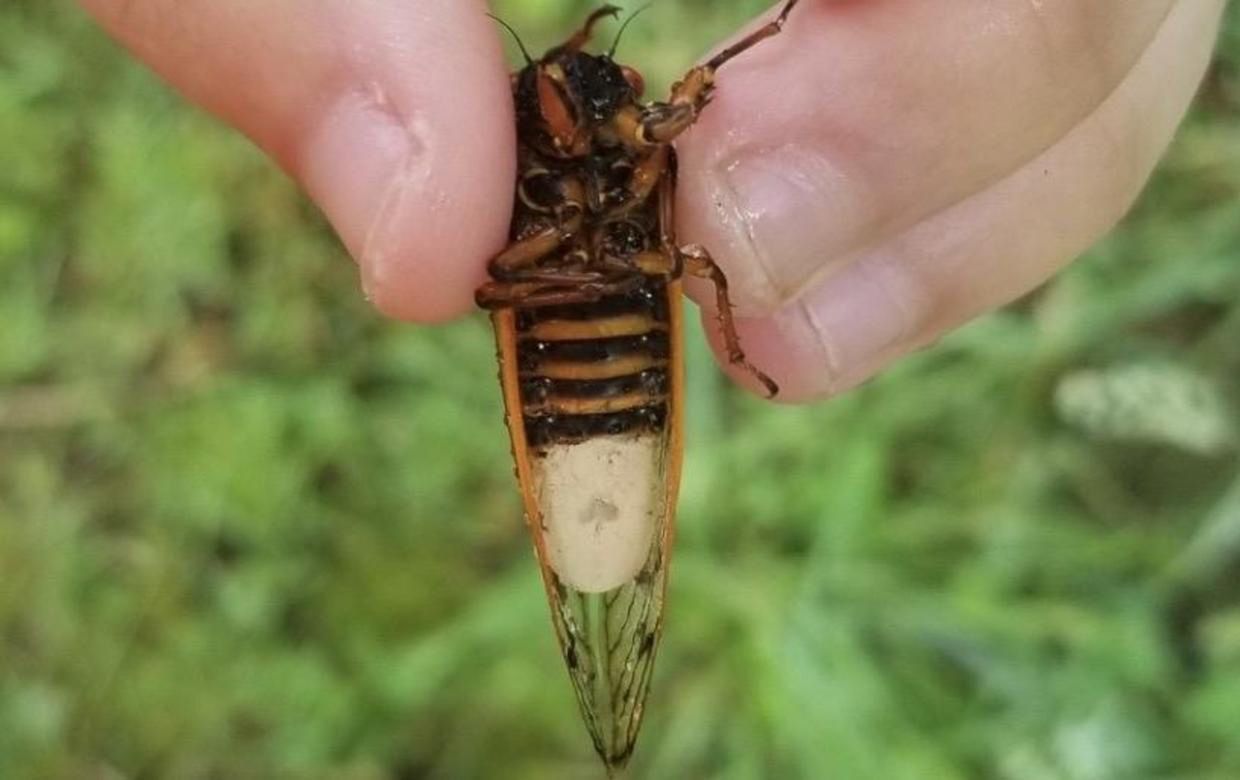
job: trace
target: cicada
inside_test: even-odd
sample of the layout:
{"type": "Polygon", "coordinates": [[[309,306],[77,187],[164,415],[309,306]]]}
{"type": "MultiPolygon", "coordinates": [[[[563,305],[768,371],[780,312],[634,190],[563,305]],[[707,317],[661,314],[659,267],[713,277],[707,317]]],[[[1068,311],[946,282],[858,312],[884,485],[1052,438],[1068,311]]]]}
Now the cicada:
{"type": "Polygon", "coordinates": [[[727,62],[781,31],[798,0],[787,0],[775,20],[686,74],[665,101],[643,102],[643,78],[637,70],[614,61],[615,44],[606,55],[586,52],[597,23],[620,12],[609,4],[591,14],[579,31],[535,61],[521,45],[527,64],[512,76],[519,163],[509,247],[489,262],[490,281],[477,291],[477,305],[492,312],[507,421],[522,499],[564,659],[594,746],[611,772],[624,766],[631,756],[640,727],[661,632],[681,465],[683,408],[682,277],[687,274],[711,280],[716,290],[719,326],[731,362],[755,376],[772,396],[777,384],[747,361],[734,327],[726,278],[703,247],[678,244],[673,212],[677,165],[673,142],[694,123],[711,101],[717,71],[727,62]]]}

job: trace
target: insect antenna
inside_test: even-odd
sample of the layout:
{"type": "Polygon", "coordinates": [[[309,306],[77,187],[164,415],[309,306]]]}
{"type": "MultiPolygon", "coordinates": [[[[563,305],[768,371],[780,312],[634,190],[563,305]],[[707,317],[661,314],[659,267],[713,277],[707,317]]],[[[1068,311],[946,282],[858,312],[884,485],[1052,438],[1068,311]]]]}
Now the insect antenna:
{"type": "Polygon", "coordinates": [[[619,29],[611,47],[607,55],[608,59],[613,59],[624,34],[632,22],[640,15],[649,9],[653,5],[653,1],[644,5],[633,12],[624,22],[619,29]]]}
{"type": "Polygon", "coordinates": [[[511,35],[516,42],[525,60],[527,65],[534,65],[535,63],[516,30],[508,23],[499,17],[487,12],[487,16],[505,28],[511,35]]]}

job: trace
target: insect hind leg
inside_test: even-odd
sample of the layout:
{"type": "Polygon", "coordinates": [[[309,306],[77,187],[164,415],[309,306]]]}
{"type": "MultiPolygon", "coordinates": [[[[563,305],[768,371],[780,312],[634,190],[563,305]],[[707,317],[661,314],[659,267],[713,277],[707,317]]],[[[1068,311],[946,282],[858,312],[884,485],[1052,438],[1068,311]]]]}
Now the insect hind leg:
{"type": "Polygon", "coordinates": [[[608,296],[633,292],[645,282],[641,276],[635,275],[621,279],[611,279],[601,276],[588,280],[578,276],[558,278],[549,273],[536,281],[491,281],[479,288],[475,295],[476,304],[482,309],[491,310],[519,307],[528,308],[595,303],[608,296]]]}
{"type": "Polygon", "coordinates": [[[714,286],[716,294],[717,317],[728,355],[729,362],[745,371],[759,381],[765,389],[769,398],[775,398],[780,392],[778,384],[748,360],[741,346],[739,336],[736,330],[727,280],[726,276],[713,259],[705,248],[699,245],[689,245],[678,250],[686,272],[693,276],[710,280],[714,286]]]}

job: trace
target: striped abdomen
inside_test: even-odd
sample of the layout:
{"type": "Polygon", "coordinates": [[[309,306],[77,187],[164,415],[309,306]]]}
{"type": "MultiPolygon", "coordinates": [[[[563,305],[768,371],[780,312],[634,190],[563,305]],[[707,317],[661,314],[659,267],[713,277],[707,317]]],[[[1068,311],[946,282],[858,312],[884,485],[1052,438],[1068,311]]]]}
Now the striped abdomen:
{"type": "Polygon", "coordinates": [[[666,289],[663,283],[653,281],[630,293],[609,297],[592,304],[553,306],[518,310],[516,324],[521,397],[527,440],[534,448],[559,443],[577,443],[597,436],[662,430],[668,417],[668,361],[671,353],[666,289]]]}

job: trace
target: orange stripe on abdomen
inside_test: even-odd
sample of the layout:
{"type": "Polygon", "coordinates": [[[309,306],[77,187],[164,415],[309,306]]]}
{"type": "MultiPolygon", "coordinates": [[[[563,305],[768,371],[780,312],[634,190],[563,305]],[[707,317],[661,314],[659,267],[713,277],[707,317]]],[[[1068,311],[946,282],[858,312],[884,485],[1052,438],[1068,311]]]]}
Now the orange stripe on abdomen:
{"type": "Polygon", "coordinates": [[[645,288],[592,303],[519,310],[516,330],[521,404],[527,436],[532,446],[579,442],[600,436],[662,430],[667,420],[671,336],[669,328],[666,291],[661,280],[648,280],[645,288]]]}
{"type": "Polygon", "coordinates": [[[666,330],[666,326],[659,323],[646,314],[628,314],[596,320],[548,320],[532,324],[522,337],[543,341],[574,341],[606,339],[643,335],[666,330]]]}

